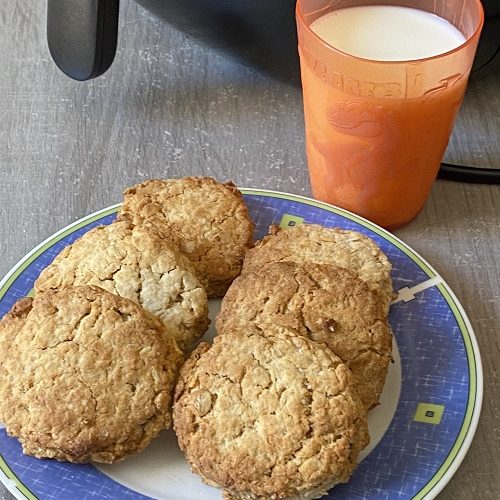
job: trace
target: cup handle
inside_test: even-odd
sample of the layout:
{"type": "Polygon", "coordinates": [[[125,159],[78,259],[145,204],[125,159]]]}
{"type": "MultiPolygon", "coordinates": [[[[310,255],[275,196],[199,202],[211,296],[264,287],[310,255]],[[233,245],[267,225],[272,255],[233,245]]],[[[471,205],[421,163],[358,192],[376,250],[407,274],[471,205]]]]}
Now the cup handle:
{"type": "Polygon", "coordinates": [[[50,53],[57,66],[68,76],[76,80],[82,81],[97,77],[105,72],[110,66],[113,61],[116,51],[118,26],[119,0],[48,0],[47,21],[47,37],[50,53]]]}

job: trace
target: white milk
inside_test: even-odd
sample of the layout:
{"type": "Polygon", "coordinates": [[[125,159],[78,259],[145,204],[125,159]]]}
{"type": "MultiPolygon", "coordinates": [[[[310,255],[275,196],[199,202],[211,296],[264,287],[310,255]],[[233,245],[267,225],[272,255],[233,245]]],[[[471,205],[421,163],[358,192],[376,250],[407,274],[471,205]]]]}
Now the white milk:
{"type": "Polygon", "coordinates": [[[465,36],[449,22],[435,15],[421,10],[405,7],[381,5],[344,8],[330,12],[314,21],[310,26],[313,31],[332,46],[346,53],[367,59],[390,61],[400,61],[426,58],[447,52],[459,46],[465,42],[465,36]]]}

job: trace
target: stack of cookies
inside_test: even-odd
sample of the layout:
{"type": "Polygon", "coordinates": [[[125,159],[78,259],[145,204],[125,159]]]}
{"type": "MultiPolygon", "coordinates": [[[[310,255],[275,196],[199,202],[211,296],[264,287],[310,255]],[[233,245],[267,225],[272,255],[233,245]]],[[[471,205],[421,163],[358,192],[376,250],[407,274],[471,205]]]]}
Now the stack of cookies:
{"type": "Polygon", "coordinates": [[[392,338],[386,318],[392,293],[389,261],[372,240],[356,232],[305,224],[283,230],[272,226],[268,235],[253,246],[253,225],[240,193],[232,183],[220,184],[212,178],[191,178],[147,181],[125,191],[123,204],[114,224],[95,228],[63,250],[35,282],[35,298],[22,298],[0,322],[0,417],[9,434],[19,439],[26,454],[76,462],[115,462],[146,447],[161,430],[173,425],[180,446],[192,468],[207,483],[222,489],[227,499],[317,499],[336,484],[347,481],[355,467],[359,453],[368,443],[367,412],[378,404],[391,358],[392,338]],[[192,349],[208,328],[208,298],[224,296],[216,324],[217,335],[212,345],[204,342],[192,349]]]}
{"type": "Polygon", "coordinates": [[[355,467],[358,454],[369,442],[366,413],[378,404],[391,358],[392,338],[386,317],[392,294],[389,261],[372,240],[356,232],[325,228],[315,225],[301,225],[284,230],[273,227],[268,235],[246,254],[241,275],[233,282],[225,296],[216,322],[217,336],[212,346],[202,343],[183,366],[176,388],[173,417],[179,443],[193,469],[209,484],[223,488],[226,498],[244,499],[319,498],[336,484],[347,481],[355,467]]]}
{"type": "Polygon", "coordinates": [[[210,178],[189,178],[149,181],[127,190],[117,221],[110,225],[95,228],[63,250],[41,274],[35,284],[35,298],[20,299],[0,322],[0,418],[10,435],[19,438],[25,453],[38,457],[79,462],[114,462],[144,448],[159,432],[171,425],[171,398],[179,367],[195,342],[204,334],[209,324],[207,298],[221,296],[240,271],[245,252],[251,246],[254,227],[240,193],[232,183],[221,184],[210,178]]]}

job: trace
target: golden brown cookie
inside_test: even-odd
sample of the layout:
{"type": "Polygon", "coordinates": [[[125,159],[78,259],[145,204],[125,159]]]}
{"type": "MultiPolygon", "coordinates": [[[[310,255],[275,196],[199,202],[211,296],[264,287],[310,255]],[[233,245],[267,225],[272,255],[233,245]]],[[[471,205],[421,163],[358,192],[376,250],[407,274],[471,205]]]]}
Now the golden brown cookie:
{"type": "Polygon", "coordinates": [[[327,228],[313,224],[302,224],[282,230],[275,226],[271,226],[269,234],[255,244],[255,247],[248,252],[244,262],[242,274],[260,268],[267,263],[288,261],[303,262],[311,262],[321,264],[330,264],[345,268],[354,273],[367,283],[370,289],[378,292],[385,304],[387,309],[393,297],[392,283],[390,273],[392,267],[388,259],[373,240],[357,232],[335,228],[327,228]]]}
{"type": "Polygon", "coordinates": [[[173,413],[174,426],[180,446],[192,467],[207,483],[224,489],[228,497],[245,499],[316,498],[338,483],[347,481],[356,464],[358,453],[369,441],[364,410],[353,387],[351,371],[325,346],[296,335],[282,327],[267,325],[263,331],[252,325],[215,338],[213,345],[201,344],[183,366],[176,389],[173,413]]]}
{"type": "Polygon", "coordinates": [[[171,394],[182,356],[174,340],[168,336],[162,322],[133,302],[109,293],[97,287],[81,286],[46,292],[31,299],[22,299],[0,322],[0,414],[9,434],[19,439],[25,453],[40,458],[52,458],[74,462],[115,462],[134,452],[142,450],[161,430],[171,425],[171,394]]]}
{"type": "Polygon", "coordinates": [[[198,277],[206,288],[209,297],[222,296],[233,279],[240,274],[242,262],[246,251],[251,246],[254,226],[249,217],[248,210],[238,189],[231,182],[222,184],[209,177],[186,177],[186,178],[166,180],[150,180],[126,190],[124,194],[124,201],[119,215],[119,219],[128,219],[135,224],[152,225],[166,238],[175,242],[181,250],[192,262],[198,277]]]}
{"type": "Polygon", "coordinates": [[[35,289],[37,293],[70,285],[96,285],[110,292],[134,301],[150,312],[160,317],[183,351],[189,351],[194,341],[201,337],[208,327],[208,303],[206,293],[196,276],[194,269],[188,259],[182,255],[176,246],[156,234],[153,229],[136,226],[125,221],[95,228],[64,249],[42,273],[35,283],[35,289]]]}
{"type": "Polygon", "coordinates": [[[255,324],[260,327],[269,323],[283,325],[301,335],[325,344],[351,368],[358,392],[366,408],[370,409],[377,404],[384,385],[392,350],[392,338],[383,307],[377,294],[369,289],[366,283],[345,269],[329,265],[288,262],[271,263],[256,272],[248,272],[235,280],[223,300],[216,326],[219,334],[224,334],[245,325],[255,324]]]}

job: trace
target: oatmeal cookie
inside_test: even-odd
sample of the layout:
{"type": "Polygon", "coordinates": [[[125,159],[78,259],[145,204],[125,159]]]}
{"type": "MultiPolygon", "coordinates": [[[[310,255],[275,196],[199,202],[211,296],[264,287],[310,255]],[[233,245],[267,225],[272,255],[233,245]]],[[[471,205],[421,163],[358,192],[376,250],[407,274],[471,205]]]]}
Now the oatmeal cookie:
{"type": "Polygon", "coordinates": [[[184,351],[189,351],[194,341],[201,337],[208,327],[208,303],[206,293],[196,276],[193,266],[187,258],[183,256],[175,245],[157,235],[154,230],[132,225],[126,221],[94,228],[63,250],[48,267],[44,269],[35,283],[35,289],[37,293],[70,285],[95,285],[115,294],[132,300],[148,311],[160,317],[170,333],[184,351]]]}
{"type": "Polygon", "coordinates": [[[9,435],[18,438],[26,454],[41,458],[52,458],[82,463],[91,461],[112,463],[146,447],[159,432],[171,424],[170,404],[173,386],[183,356],[173,339],[168,336],[162,322],[133,302],[92,286],[81,286],[52,291],[19,301],[0,322],[0,414],[9,435]]]}
{"type": "Polygon", "coordinates": [[[249,217],[248,210],[238,189],[230,182],[222,184],[209,177],[186,177],[186,178],[166,180],[150,180],[126,190],[124,194],[124,201],[119,215],[119,219],[127,219],[137,224],[154,226],[166,238],[175,242],[186,256],[191,260],[200,280],[206,288],[209,297],[223,296],[227,288],[234,278],[239,275],[245,253],[252,243],[254,226],[249,217]]]}
{"type": "Polygon", "coordinates": [[[180,445],[193,469],[209,484],[224,489],[227,497],[245,499],[316,498],[338,483],[347,481],[356,464],[358,453],[368,442],[366,414],[353,387],[351,372],[334,353],[325,346],[299,336],[283,327],[265,325],[262,330],[252,325],[215,338],[213,345],[201,344],[183,366],[176,389],[173,413],[174,427],[180,445]]]}
{"type": "Polygon", "coordinates": [[[298,264],[294,262],[279,262],[266,265],[256,272],[248,272],[236,279],[224,297],[216,325],[219,334],[224,334],[243,325],[252,324],[261,325],[271,323],[287,326],[300,335],[325,344],[350,367],[353,373],[357,389],[366,408],[370,409],[377,404],[384,385],[392,350],[392,338],[383,307],[377,294],[369,289],[366,283],[347,270],[336,266],[316,264],[298,264]]]}
{"type": "Polygon", "coordinates": [[[387,310],[393,297],[392,283],[390,273],[392,266],[387,258],[374,241],[358,232],[336,228],[327,228],[313,224],[302,224],[282,230],[276,226],[271,226],[269,234],[255,244],[255,247],[246,254],[242,274],[260,268],[265,264],[273,262],[293,261],[298,262],[311,262],[321,264],[331,264],[348,269],[366,282],[370,289],[376,291],[384,302],[387,310]]]}

